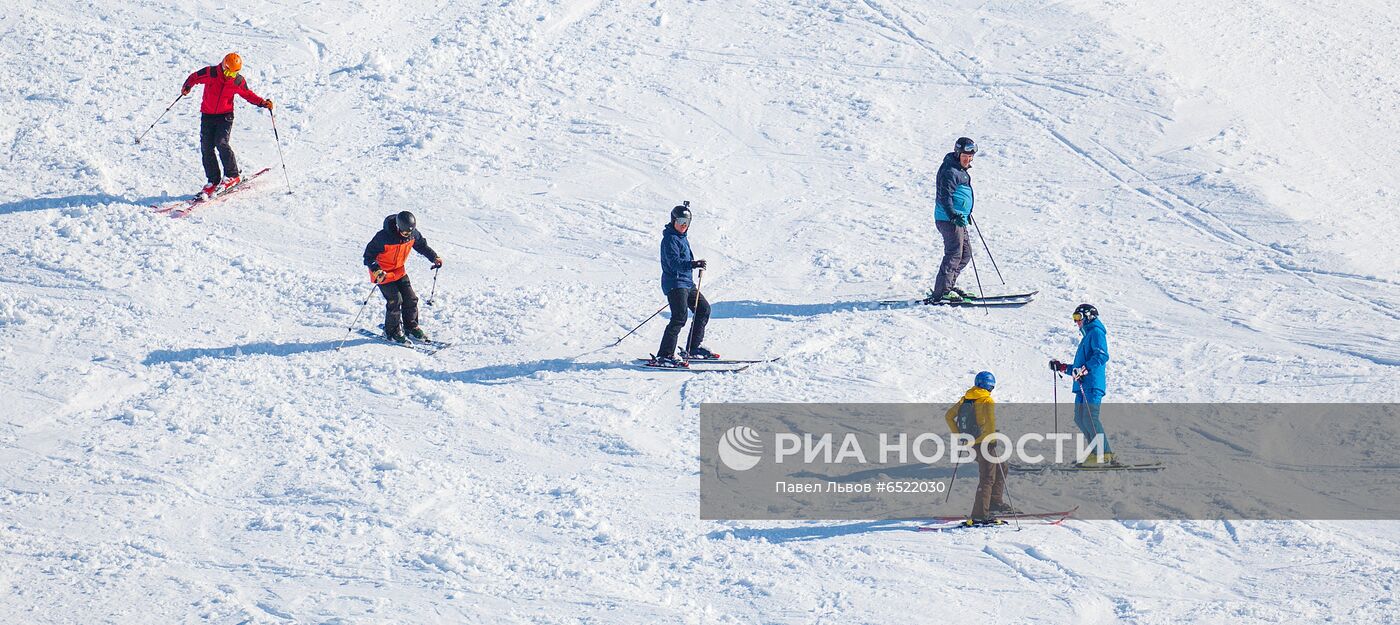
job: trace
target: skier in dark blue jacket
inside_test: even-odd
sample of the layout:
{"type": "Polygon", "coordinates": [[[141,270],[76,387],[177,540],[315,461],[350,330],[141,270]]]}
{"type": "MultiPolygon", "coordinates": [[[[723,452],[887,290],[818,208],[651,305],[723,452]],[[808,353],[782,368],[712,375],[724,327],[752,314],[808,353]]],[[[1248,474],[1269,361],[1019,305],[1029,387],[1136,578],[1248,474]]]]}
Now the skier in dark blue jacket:
{"type": "Polygon", "coordinates": [[[1074,380],[1072,389],[1075,397],[1075,423],[1086,437],[1103,436],[1101,453],[1098,457],[1092,456],[1085,460],[1084,465],[1114,464],[1114,457],[1100,418],[1101,404],[1106,391],[1105,369],[1109,358],[1106,330],[1095,307],[1089,304],[1080,304],[1071,315],[1078,326],[1082,336],[1073,363],[1063,363],[1057,360],[1050,360],[1050,369],[1060,373],[1068,373],[1074,380]]]}
{"type": "Polygon", "coordinates": [[[936,181],[935,224],[943,240],[944,254],[933,290],[925,302],[934,303],[945,299],[952,302],[959,302],[972,298],[970,294],[956,287],[956,282],[960,273],[972,259],[972,250],[966,229],[974,206],[974,195],[969,170],[977,150],[976,145],[971,138],[961,137],[956,140],[954,150],[946,155],[937,173],[936,181]]]}
{"type": "Polygon", "coordinates": [[[665,329],[660,347],[648,365],[673,368],[685,368],[689,360],[716,359],[720,356],[701,346],[710,313],[710,305],[697,288],[691,271],[697,268],[703,270],[707,261],[694,259],[687,237],[692,215],[687,201],[682,205],[672,208],[670,222],[665,226],[660,246],[660,260],[662,268],[662,290],[666,295],[670,310],[670,321],[665,329]],[[694,320],[685,349],[678,360],[675,356],[675,350],[680,332],[686,324],[689,309],[695,311],[694,320]]]}

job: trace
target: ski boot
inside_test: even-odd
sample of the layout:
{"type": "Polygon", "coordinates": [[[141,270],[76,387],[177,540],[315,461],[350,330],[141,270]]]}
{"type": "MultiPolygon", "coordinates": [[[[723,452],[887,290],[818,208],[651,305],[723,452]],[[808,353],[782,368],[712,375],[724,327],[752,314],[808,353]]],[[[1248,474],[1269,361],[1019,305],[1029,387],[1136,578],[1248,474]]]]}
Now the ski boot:
{"type": "Polygon", "coordinates": [[[1110,452],[1095,456],[1089,456],[1077,466],[1088,468],[1111,466],[1118,465],[1114,458],[1114,454],[1110,452]]]}
{"type": "Polygon", "coordinates": [[[689,361],[694,360],[716,360],[722,357],[718,354],[713,352],[702,346],[690,351],[680,351],[679,354],[681,360],[689,361]]]}
{"type": "Polygon", "coordinates": [[[206,200],[213,196],[218,189],[219,185],[219,182],[211,182],[204,186],[201,191],[197,194],[197,198],[201,200],[206,200]]]}
{"type": "Polygon", "coordinates": [[[935,298],[932,294],[923,300],[923,303],[928,305],[943,303],[961,303],[967,300],[956,292],[957,291],[950,290],[940,298],[935,298]]]}
{"type": "Polygon", "coordinates": [[[392,342],[408,346],[409,342],[405,335],[401,332],[385,332],[385,338],[392,342]]]}
{"type": "Polygon", "coordinates": [[[954,293],[964,300],[972,300],[976,299],[976,296],[955,286],[950,287],[950,292],[954,293]]]}
{"type": "Polygon", "coordinates": [[[219,185],[217,191],[220,195],[225,192],[241,183],[241,176],[234,176],[229,178],[225,178],[219,185]]]}
{"type": "Polygon", "coordinates": [[[406,332],[407,336],[414,340],[419,342],[430,343],[431,341],[426,335],[424,331],[420,328],[416,327],[407,329],[406,332]]]}
{"type": "Polygon", "coordinates": [[[670,357],[658,357],[654,356],[645,364],[650,367],[679,369],[680,368],[688,368],[688,363],[683,360],[670,357]]]}

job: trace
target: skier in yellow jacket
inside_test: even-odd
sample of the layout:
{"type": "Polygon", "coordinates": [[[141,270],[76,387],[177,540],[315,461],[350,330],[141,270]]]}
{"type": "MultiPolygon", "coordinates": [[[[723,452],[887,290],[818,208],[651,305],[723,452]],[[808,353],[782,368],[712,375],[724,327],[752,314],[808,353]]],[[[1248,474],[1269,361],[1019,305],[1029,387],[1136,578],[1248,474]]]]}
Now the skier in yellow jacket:
{"type": "Polygon", "coordinates": [[[969,524],[980,525],[996,523],[995,514],[1015,513],[1012,507],[1004,503],[1005,465],[993,462],[989,457],[998,455],[998,442],[989,440],[983,447],[983,441],[996,432],[994,400],[990,397],[996,382],[992,372],[983,371],[976,374],[974,386],[967,391],[961,399],[946,412],[945,419],[953,434],[967,434],[974,438],[975,459],[978,465],[979,480],[969,524]]]}

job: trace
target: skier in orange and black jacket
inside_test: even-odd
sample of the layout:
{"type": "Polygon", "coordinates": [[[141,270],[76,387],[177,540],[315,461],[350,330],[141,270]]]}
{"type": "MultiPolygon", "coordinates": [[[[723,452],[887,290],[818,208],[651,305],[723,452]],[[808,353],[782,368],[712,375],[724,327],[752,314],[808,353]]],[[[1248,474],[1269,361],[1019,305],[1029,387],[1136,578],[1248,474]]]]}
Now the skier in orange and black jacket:
{"type": "Polygon", "coordinates": [[[388,339],[401,343],[408,342],[405,334],[419,341],[427,341],[426,334],[418,327],[418,298],[406,273],[405,262],[413,249],[432,260],[434,270],[443,266],[443,259],[427,244],[426,239],[416,230],[416,218],[410,211],[403,211],[384,219],[383,227],[366,246],[363,257],[372,281],[377,285],[386,299],[385,335],[388,339]]]}

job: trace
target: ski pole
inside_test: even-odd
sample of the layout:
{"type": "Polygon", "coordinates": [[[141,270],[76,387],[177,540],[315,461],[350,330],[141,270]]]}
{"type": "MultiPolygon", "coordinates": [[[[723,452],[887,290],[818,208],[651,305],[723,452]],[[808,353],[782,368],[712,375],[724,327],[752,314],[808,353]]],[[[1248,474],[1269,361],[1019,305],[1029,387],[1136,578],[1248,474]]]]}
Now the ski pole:
{"type": "Polygon", "coordinates": [[[368,293],[355,318],[351,325],[347,329],[347,334],[337,346],[335,349],[338,351],[348,339],[364,310],[370,298],[372,297],[374,288],[378,286],[377,283],[372,283],[372,287],[368,293]]]}
{"type": "Polygon", "coordinates": [[[623,336],[613,343],[608,346],[609,348],[615,346],[634,333],[647,323],[658,315],[670,305],[668,303],[660,308],[650,316],[636,326],[623,336]]]}
{"type": "Polygon", "coordinates": [[[980,227],[976,223],[969,213],[969,219],[977,233],[995,269],[997,274],[1003,285],[1006,285],[1005,281],[1000,272],[994,257],[991,253],[983,236],[980,231],[980,227]]]}
{"type": "MultiPolygon", "coordinates": [[[[1003,496],[1007,504],[1009,504],[1014,511],[1015,505],[1009,489],[1009,485],[1007,479],[1009,472],[1006,466],[1006,462],[997,463],[997,470],[1000,474],[1003,496]]],[[[1020,530],[1019,517],[1014,517],[1013,520],[1018,531],[1020,530]]]]}
{"type": "MultiPolygon", "coordinates": [[[[698,306],[700,299],[700,287],[703,279],[704,267],[699,269],[696,279],[694,301],[692,307],[698,310],[698,306]]],[[[692,317],[690,333],[688,333],[687,346],[687,352],[691,351],[692,345],[694,338],[696,325],[692,317]]],[[[692,347],[699,347],[697,345],[692,347]]]]}
{"type": "Polygon", "coordinates": [[[945,495],[945,505],[950,499],[952,490],[956,482],[956,479],[960,465],[960,460],[955,462],[954,471],[945,495]]]}
{"type": "Polygon", "coordinates": [[[158,117],[143,133],[135,139],[135,144],[140,144],[145,135],[154,127],[172,107],[186,95],[183,91],[158,117]]]}
{"type": "Polygon", "coordinates": [[[275,122],[275,113],[269,108],[268,110],[270,115],[271,123],[277,147],[285,178],[288,186],[287,190],[287,194],[292,194],[292,189],[287,169],[280,144],[280,139],[275,122]]]}
{"type": "Polygon", "coordinates": [[[430,295],[426,302],[428,306],[434,306],[434,301],[439,268],[441,267],[433,267],[434,277],[431,290],[430,295]]]}
{"type": "MultiPolygon", "coordinates": [[[[984,298],[985,294],[980,279],[980,275],[978,272],[975,261],[975,254],[970,256],[971,261],[978,287],[978,299],[984,298]]],[[[983,306],[985,313],[990,315],[990,307],[986,306],[983,306]]]]}

